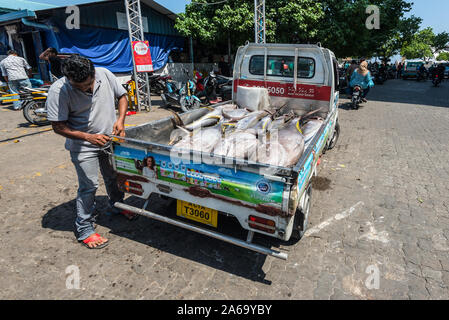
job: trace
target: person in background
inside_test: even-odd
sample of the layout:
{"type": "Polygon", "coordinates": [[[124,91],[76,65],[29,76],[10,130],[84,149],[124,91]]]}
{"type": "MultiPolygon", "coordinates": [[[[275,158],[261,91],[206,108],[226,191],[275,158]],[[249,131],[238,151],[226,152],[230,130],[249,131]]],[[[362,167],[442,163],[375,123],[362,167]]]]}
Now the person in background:
{"type": "Polygon", "coordinates": [[[54,82],[62,77],[63,77],[61,66],[62,65],[61,60],[58,56],[58,51],[54,48],[50,47],[42,53],[39,57],[39,59],[44,60],[50,63],[50,69],[52,78],[52,82],[54,82]]]}
{"type": "Polygon", "coordinates": [[[77,172],[79,186],[76,201],[77,218],[75,222],[78,241],[89,249],[99,249],[104,247],[109,243],[107,239],[96,233],[94,223],[96,219],[95,208],[95,196],[98,186],[98,170],[102,174],[109,199],[109,212],[116,214],[124,213],[113,207],[113,203],[123,201],[124,193],[118,189],[117,176],[111,165],[107,154],[102,150],[111,139],[110,135],[125,136],[125,118],[128,107],[127,92],[116,78],[109,70],[102,68],[95,68],[91,60],[76,55],[64,60],[62,68],[64,76],[50,87],[46,104],[48,111],[48,119],[51,123],[55,133],[67,137],[65,147],[70,153],[71,159],[77,172]],[[119,115],[117,119],[115,107],[115,99],[117,99],[119,115]]]}
{"type": "Polygon", "coordinates": [[[397,72],[397,77],[399,80],[402,76],[402,73],[404,65],[403,61],[402,63],[401,61],[398,65],[397,72]]]}
{"type": "Polygon", "coordinates": [[[354,71],[358,68],[358,64],[357,64],[356,60],[352,60],[350,66],[346,69],[346,73],[347,79],[350,79],[354,71]]]}
{"type": "MultiPolygon", "coordinates": [[[[18,94],[22,88],[33,88],[29,78],[32,78],[31,67],[24,58],[18,56],[17,52],[13,50],[10,50],[6,53],[8,54],[7,58],[3,59],[0,63],[0,67],[2,72],[2,75],[7,83],[11,93],[14,94],[18,94]]],[[[14,110],[20,110],[22,106],[22,101],[14,101],[13,106],[14,110]]]]}
{"type": "Polygon", "coordinates": [[[352,74],[350,82],[350,86],[351,90],[357,85],[359,85],[363,90],[362,97],[362,101],[366,103],[367,102],[366,97],[370,90],[370,88],[374,86],[374,83],[372,79],[370,71],[368,69],[368,63],[365,61],[361,63],[359,68],[352,74]]]}
{"type": "Polygon", "coordinates": [[[228,77],[232,76],[230,74],[230,68],[228,63],[224,61],[224,57],[222,55],[220,58],[220,62],[218,63],[219,73],[220,74],[224,76],[228,77]]]}
{"type": "MultiPolygon", "coordinates": [[[[347,68],[345,73],[346,77],[346,83],[349,84],[351,77],[355,70],[359,67],[356,60],[352,60],[350,66],[347,68]]],[[[351,94],[351,88],[348,84],[346,91],[347,94],[351,94]]]]}
{"type": "Polygon", "coordinates": [[[418,78],[423,79],[427,78],[426,77],[425,75],[427,71],[427,70],[424,64],[425,63],[421,64],[419,68],[418,69],[418,78]]]}

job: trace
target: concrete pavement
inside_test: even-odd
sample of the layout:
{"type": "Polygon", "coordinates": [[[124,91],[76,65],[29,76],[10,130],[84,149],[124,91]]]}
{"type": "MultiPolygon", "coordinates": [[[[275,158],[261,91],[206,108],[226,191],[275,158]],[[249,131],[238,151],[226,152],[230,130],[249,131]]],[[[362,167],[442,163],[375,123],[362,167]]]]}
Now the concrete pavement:
{"type": "MultiPolygon", "coordinates": [[[[304,239],[297,243],[283,243],[258,236],[254,237],[256,242],[289,251],[289,261],[283,261],[268,257],[187,231],[141,217],[132,223],[121,217],[100,216],[97,231],[112,241],[105,250],[88,250],[77,243],[74,236],[75,200],[77,187],[75,171],[63,146],[64,139],[43,128],[27,128],[20,113],[8,110],[0,112],[0,145],[0,229],[2,244],[0,248],[0,299],[312,299],[449,299],[449,125],[449,82],[444,82],[440,88],[432,88],[430,82],[393,80],[374,88],[368,97],[369,102],[356,112],[341,105],[340,112],[341,136],[336,148],[326,153],[314,184],[309,231],[304,239]],[[80,289],[67,289],[76,270],[80,270],[80,289]]],[[[153,196],[152,211],[164,213],[174,210],[174,205],[153,196]]],[[[128,124],[134,125],[165,114],[163,110],[152,115],[137,115],[128,118],[128,124]]],[[[224,220],[221,228],[238,235],[244,235],[232,219],[224,220]]],[[[96,193],[99,210],[103,213],[106,202],[104,186],[96,193]]],[[[141,200],[130,198],[131,203],[141,204],[141,200]]]]}

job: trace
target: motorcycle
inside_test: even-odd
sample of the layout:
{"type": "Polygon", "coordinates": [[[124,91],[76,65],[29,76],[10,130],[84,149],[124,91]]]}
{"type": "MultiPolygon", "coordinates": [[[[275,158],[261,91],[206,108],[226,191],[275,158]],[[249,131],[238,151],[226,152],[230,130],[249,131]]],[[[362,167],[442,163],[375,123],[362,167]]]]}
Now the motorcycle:
{"type": "Polygon", "coordinates": [[[435,74],[433,78],[432,83],[434,87],[438,87],[440,85],[441,81],[441,76],[439,74],[435,74]]]}
{"type": "Polygon", "coordinates": [[[362,102],[362,98],[363,90],[361,86],[357,85],[353,88],[352,98],[351,99],[351,104],[353,109],[358,110],[359,108],[359,106],[362,102]]]}
{"type": "Polygon", "coordinates": [[[426,72],[424,71],[419,71],[417,77],[417,82],[419,82],[423,80],[426,80],[427,79],[426,72]]]}
{"type": "Polygon", "coordinates": [[[346,75],[346,71],[344,68],[340,68],[338,69],[339,77],[339,92],[342,93],[346,92],[348,85],[349,80],[347,76],[346,75]]]}
{"type": "Polygon", "coordinates": [[[150,91],[152,94],[159,95],[166,92],[166,87],[165,83],[167,79],[172,78],[169,76],[162,76],[159,74],[151,74],[150,76],[149,74],[150,91]]]}
{"type": "MultiPolygon", "coordinates": [[[[165,106],[171,105],[172,104],[179,105],[184,112],[194,109],[198,109],[201,104],[201,100],[194,94],[196,90],[196,85],[194,81],[189,79],[186,82],[179,85],[170,79],[166,78],[165,85],[166,91],[161,96],[165,106]]],[[[184,69],[183,71],[188,75],[188,70],[184,69]]]]}
{"type": "Polygon", "coordinates": [[[384,72],[379,71],[375,71],[373,75],[374,77],[374,82],[377,84],[382,85],[384,84],[386,80],[386,76],[384,72]]]}
{"type": "Polygon", "coordinates": [[[48,121],[47,116],[46,100],[48,95],[48,91],[51,86],[46,85],[38,88],[30,88],[26,87],[21,89],[18,94],[3,94],[0,99],[2,103],[8,103],[16,101],[22,101],[21,105],[20,110],[22,110],[25,118],[29,123],[34,125],[41,126],[49,125],[51,121],[48,121]]]}
{"type": "Polygon", "coordinates": [[[49,125],[50,121],[47,119],[48,113],[46,105],[46,99],[48,95],[49,86],[47,87],[42,87],[38,89],[33,89],[27,88],[29,92],[28,98],[25,99],[23,105],[23,114],[26,120],[30,123],[35,125],[42,126],[49,125]]]}
{"type": "Polygon", "coordinates": [[[200,98],[205,98],[207,104],[214,104],[224,100],[228,100],[232,99],[232,79],[221,75],[216,75],[213,69],[208,76],[203,79],[201,73],[197,72],[195,74],[195,79],[197,86],[196,96],[200,98]]]}
{"type": "Polygon", "coordinates": [[[389,69],[387,73],[387,80],[391,80],[396,78],[396,71],[395,71],[391,69],[389,69]]]}

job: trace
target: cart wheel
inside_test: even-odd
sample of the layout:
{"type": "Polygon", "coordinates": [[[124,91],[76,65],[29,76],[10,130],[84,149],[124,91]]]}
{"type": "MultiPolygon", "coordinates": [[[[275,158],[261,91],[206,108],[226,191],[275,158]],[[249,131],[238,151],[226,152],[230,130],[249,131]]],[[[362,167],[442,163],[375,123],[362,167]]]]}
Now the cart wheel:
{"type": "Polygon", "coordinates": [[[334,133],[327,149],[330,150],[332,150],[336,145],[338,141],[340,133],[340,128],[338,120],[337,122],[334,131],[334,133]]]}
{"type": "Polygon", "coordinates": [[[298,241],[302,239],[307,229],[310,214],[311,206],[311,197],[312,187],[310,183],[306,191],[304,204],[304,208],[301,210],[297,209],[296,211],[293,229],[292,233],[291,238],[298,241]]]}

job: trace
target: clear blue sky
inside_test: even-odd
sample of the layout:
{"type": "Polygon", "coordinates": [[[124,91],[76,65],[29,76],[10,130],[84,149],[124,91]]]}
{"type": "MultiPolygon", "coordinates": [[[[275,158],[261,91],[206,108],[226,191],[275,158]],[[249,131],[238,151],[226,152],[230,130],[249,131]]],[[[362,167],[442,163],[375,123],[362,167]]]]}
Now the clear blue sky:
{"type": "Polygon", "coordinates": [[[413,11],[410,13],[423,19],[422,28],[432,27],[436,33],[440,33],[444,31],[449,32],[449,0],[415,0],[410,2],[414,2],[413,11]]]}

